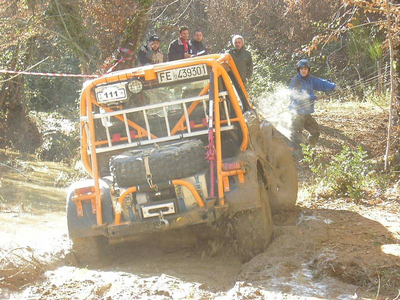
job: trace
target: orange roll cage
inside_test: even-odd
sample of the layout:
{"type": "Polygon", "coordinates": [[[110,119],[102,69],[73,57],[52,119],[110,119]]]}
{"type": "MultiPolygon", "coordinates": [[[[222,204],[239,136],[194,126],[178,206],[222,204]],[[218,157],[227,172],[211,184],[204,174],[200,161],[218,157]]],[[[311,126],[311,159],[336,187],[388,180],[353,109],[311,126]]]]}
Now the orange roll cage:
{"type": "MultiPolygon", "coordinates": [[[[216,163],[218,194],[218,199],[221,206],[225,205],[224,192],[224,178],[240,174],[243,174],[243,170],[230,170],[229,172],[223,171],[221,132],[221,127],[226,121],[220,119],[220,104],[223,100],[219,97],[218,84],[220,78],[227,83],[231,80],[225,68],[229,68],[238,80],[240,86],[245,96],[248,106],[253,107],[248,100],[248,96],[232,58],[229,54],[220,55],[216,54],[206,56],[149,66],[144,67],[137,69],[131,69],[115,72],[93,80],[87,84],[82,93],[81,98],[80,112],[81,116],[80,126],[81,130],[81,151],[83,164],[86,170],[94,180],[94,194],[89,197],[81,195],[77,195],[74,201],[82,201],[95,199],[95,208],[97,225],[103,225],[102,214],[102,209],[99,179],[100,179],[96,147],[103,142],[96,141],[94,120],[93,116],[94,110],[94,106],[102,107],[106,112],[113,112],[111,108],[105,107],[97,103],[93,90],[96,85],[128,80],[135,77],[144,77],[145,80],[153,80],[157,78],[157,72],[201,64],[207,64],[215,74],[213,83],[209,83],[202,91],[199,96],[206,95],[210,88],[210,84],[214,84],[214,120],[216,152],[216,163]]],[[[242,151],[246,150],[248,145],[248,130],[235,92],[230,84],[226,84],[228,96],[231,100],[232,107],[237,117],[230,120],[238,123],[243,133],[243,137],[240,149],[242,151]]],[[[171,184],[185,186],[190,190],[200,207],[204,207],[204,203],[194,187],[190,184],[182,180],[173,180],[171,184]]],[[[138,132],[137,138],[147,136],[148,132],[134,122],[129,120],[127,124],[138,132]]],[[[118,198],[118,203],[122,205],[127,195],[137,191],[137,187],[130,187],[118,198]]],[[[171,136],[184,127],[185,119],[183,115],[171,131],[171,136]]],[[[200,101],[195,101],[189,106],[188,115],[192,113],[200,101]]],[[[120,224],[121,212],[117,212],[115,218],[115,225],[120,224]]],[[[123,121],[123,117],[116,115],[116,118],[123,121]]],[[[153,139],[157,136],[151,135],[153,139]]]]}

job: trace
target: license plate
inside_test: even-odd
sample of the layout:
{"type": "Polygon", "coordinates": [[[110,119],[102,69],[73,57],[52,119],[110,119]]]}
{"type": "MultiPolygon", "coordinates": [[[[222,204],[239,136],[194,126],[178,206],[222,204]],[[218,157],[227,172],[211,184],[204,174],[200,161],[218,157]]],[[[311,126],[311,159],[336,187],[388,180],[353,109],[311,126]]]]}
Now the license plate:
{"type": "Polygon", "coordinates": [[[207,65],[206,64],[203,64],[199,65],[187,67],[169,70],[167,71],[158,72],[158,79],[159,83],[163,83],[176,81],[208,75],[207,65]]]}
{"type": "Polygon", "coordinates": [[[99,87],[95,88],[96,98],[99,103],[103,103],[121,101],[127,99],[126,86],[125,84],[114,84],[116,85],[111,85],[99,87]]]}

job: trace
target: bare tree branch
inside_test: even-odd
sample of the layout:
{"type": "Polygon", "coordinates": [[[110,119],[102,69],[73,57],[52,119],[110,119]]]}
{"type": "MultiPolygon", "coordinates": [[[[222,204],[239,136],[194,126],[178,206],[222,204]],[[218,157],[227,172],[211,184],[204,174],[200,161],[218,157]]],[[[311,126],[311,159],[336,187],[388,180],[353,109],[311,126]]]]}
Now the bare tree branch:
{"type": "Polygon", "coordinates": [[[25,25],[29,25],[46,32],[49,32],[61,38],[71,44],[82,54],[90,61],[90,56],[77,44],[72,40],[60,33],[54,30],[35,24],[34,23],[21,20],[11,20],[7,18],[0,18],[0,23],[8,23],[12,22],[25,25]]]}

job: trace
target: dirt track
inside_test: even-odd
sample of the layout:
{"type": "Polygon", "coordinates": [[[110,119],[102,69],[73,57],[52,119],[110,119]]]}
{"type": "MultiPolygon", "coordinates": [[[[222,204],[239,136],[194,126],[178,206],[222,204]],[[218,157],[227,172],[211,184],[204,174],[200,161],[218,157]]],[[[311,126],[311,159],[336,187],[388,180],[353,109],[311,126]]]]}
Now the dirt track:
{"type": "MultiPolygon", "coordinates": [[[[393,236],[382,224],[352,212],[319,209],[315,210],[300,208],[290,214],[277,216],[274,240],[266,252],[256,257],[247,264],[242,265],[228,247],[214,243],[197,247],[169,252],[154,246],[145,245],[129,245],[115,250],[111,257],[112,261],[108,267],[92,270],[77,268],[73,258],[69,253],[69,245],[64,224],[65,216],[59,213],[47,220],[48,215],[38,217],[20,214],[17,222],[10,220],[18,218],[16,213],[1,214],[2,220],[11,225],[4,230],[10,234],[1,236],[2,242],[13,240],[13,247],[29,245],[33,250],[35,261],[46,271],[41,281],[40,271],[26,283],[26,289],[21,292],[2,291],[4,298],[33,299],[169,299],[312,299],[313,297],[331,299],[351,299],[355,294],[374,299],[374,293],[366,293],[366,288],[375,282],[379,270],[399,266],[399,249],[393,236]],[[362,280],[366,284],[364,289],[358,286],[362,280]],[[384,253],[381,249],[391,250],[392,254],[384,253]],[[30,223],[35,224],[34,228],[28,226],[29,232],[25,230],[30,223]],[[28,240],[23,236],[28,233],[28,240]]],[[[387,224],[399,234],[397,219],[387,219],[387,224]]],[[[9,254],[9,258],[16,258],[9,254]]]]}
{"type": "MultiPolygon", "coordinates": [[[[398,219],[400,204],[398,196],[369,203],[357,204],[353,202],[339,199],[331,201],[312,199],[305,193],[301,192],[298,206],[294,212],[278,215],[274,219],[275,229],[272,243],[265,253],[242,265],[232,250],[231,244],[218,241],[210,241],[191,248],[173,249],[146,244],[117,247],[110,254],[110,264],[105,267],[91,270],[77,267],[67,237],[63,190],[54,187],[64,169],[62,165],[51,163],[39,163],[29,158],[24,158],[0,152],[1,161],[14,168],[0,166],[1,182],[0,220],[2,227],[0,234],[0,299],[212,299],[313,299],[317,298],[334,299],[395,299],[400,285],[400,225],[398,219]]],[[[330,136],[322,135],[322,145],[330,136]]]]}

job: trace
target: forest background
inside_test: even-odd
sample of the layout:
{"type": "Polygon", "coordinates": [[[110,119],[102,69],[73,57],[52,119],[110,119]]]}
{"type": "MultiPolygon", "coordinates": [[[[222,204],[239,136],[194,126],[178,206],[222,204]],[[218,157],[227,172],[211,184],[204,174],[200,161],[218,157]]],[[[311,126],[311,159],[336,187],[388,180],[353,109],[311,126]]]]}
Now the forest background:
{"type": "MultiPolygon", "coordinates": [[[[198,252],[172,253],[160,262],[159,253],[143,248],[150,256],[142,261],[144,268],[139,274],[148,274],[149,265],[160,271],[161,282],[166,282],[164,274],[186,274],[199,269],[189,277],[201,291],[194,291],[201,299],[204,291],[213,298],[212,288],[199,283],[198,276],[217,283],[217,287],[223,294],[226,287],[219,284],[222,277],[228,283],[246,280],[258,289],[261,278],[267,278],[263,284],[267,291],[279,283],[295,278],[295,288],[279,284],[279,295],[292,293],[297,298],[297,286],[303,286],[300,295],[317,286],[324,290],[320,295],[338,290],[321,284],[328,276],[340,280],[340,295],[348,283],[356,286],[347,297],[356,297],[360,287],[374,293],[373,299],[398,299],[400,282],[399,262],[400,166],[400,93],[399,89],[400,41],[400,0],[0,0],[0,212],[7,226],[2,230],[8,237],[0,239],[8,245],[0,248],[4,252],[0,277],[0,291],[5,286],[19,291],[33,281],[31,295],[45,297],[81,295],[86,287],[94,298],[106,291],[102,275],[95,274],[87,280],[80,278],[73,283],[65,273],[48,273],[51,278],[65,277],[65,282],[57,287],[48,280],[38,282],[45,271],[53,267],[51,260],[62,266],[59,270],[70,270],[71,261],[58,257],[70,257],[65,226],[65,187],[87,175],[79,165],[79,94],[87,78],[9,74],[4,70],[71,74],[102,75],[122,57],[117,48],[129,48],[134,54],[153,33],[161,37],[161,50],[166,55],[169,43],[178,37],[179,26],[187,25],[192,35],[197,28],[203,31],[206,45],[212,53],[222,53],[232,47],[231,39],[234,34],[241,34],[254,59],[254,73],[249,86],[250,97],[263,117],[264,108],[277,109],[273,104],[280,103],[291,79],[296,73],[295,63],[306,56],[311,62],[313,74],[337,83],[344,89],[344,95],[332,94],[327,100],[317,102],[315,116],[321,128],[321,137],[316,148],[305,148],[303,161],[298,164],[299,196],[295,212],[290,217],[278,216],[274,220],[278,237],[265,253],[237,274],[237,270],[226,271],[228,264],[218,256],[204,265],[205,260],[198,260],[198,252]],[[43,260],[38,260],[36,249],[27,235],[37,239],[41,249],[43,233],[48,238],[51,256],[45,251],[43,260]],[[390,157],[389,172],[382,167],[385,146],[390,157]],[[27,248],[18,246],[18,240],[26,242],[27,248]],[[210,270],[216,270],[213,278],[209,276],[210,270]],[[27,217],[36,223],[26,223],[27,217]],[[50,219],[44,218],[44,214],[52,215],[50,219]]],[[[142,278],[132,280],[122,270],[132,273],[131,251],[128,256],[116,262],[115,274],[133,283],[123,287],[147,296],[164,290],[153,289],[153,278],[144,288],[142,278]]],[[[136,57],[125,56],[125,60],[117,65],[116,69],[136,66],[136,57]]],[[[248,288],[241,284],[236,287],[238,295],[248,288]]],[[[177,283],[174,278],[170,286],[173,292],[177,283]]],[[[253,294],[256,299],[261,293],[257,289],[253,294]]],[[[272,115],[280,117],[279,111],[271,111],[272,115]]],[[[185,281],[178,286],[189,287],[185,281]]],[[[287,105],[278,108],[287,111],[287,105]]]]}
{"type": "MultiPolygon", "coordinates": [[[[178,37],[179,26],[189,26],[191,34],[197,29],[202,30],[206,45],[212,53],[222,53],[231,48],[231,38],[235,33],[245,37],[245,46],[252,52],[255,68],[249,89],[253,100],[267,92],[273,92],[277,86],[287,86],[290,80],[296,73],[295,64],[300,58],[306,57],[311,61],[313,74],[330,80],[345,88],[348,99],[355,97],[362,100],[366,92],[380,94],[393,90],[393,96],[387,97],[394,107],[389,124],[394,125],[391,138],[398,139],[399,95],[398,86],[399,44],[400,1],[378,0],[250,0],[246,1],[234,0],[139,0],[135,1],[119,0],[15,0],[0,2],[0,69],[7,70],[77,74],[102,74],[122,56],[116,49],[123,47],[135,52],[151,35],[156,34],[161,38],[161,50],[166,55],[169,43],[178,37]],[[391,85],[390,69],[394,79],[391,85]]],[[[0,146],[33,153],[41,150],[49,135],[54,145],[56,135],[59,146],[64,149],[62,156],[57,149],[49,159],[62,160],[73,156],[78,142],[75,137],[51,134],[54,130],[40,128],[41,116],[55,113],[66,118],[78,118],[79,95],[84,79],[71,77],[54,77],[20,76],[2,72],[0,76],[0,146]]],[[[116,69],[136,66],[136,56],[127,59],[118,65],[116,69]]],[[[396,148],[399,142],[391,142],[396,148]]]]}

